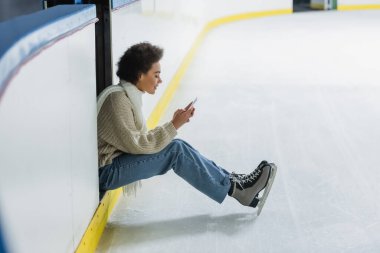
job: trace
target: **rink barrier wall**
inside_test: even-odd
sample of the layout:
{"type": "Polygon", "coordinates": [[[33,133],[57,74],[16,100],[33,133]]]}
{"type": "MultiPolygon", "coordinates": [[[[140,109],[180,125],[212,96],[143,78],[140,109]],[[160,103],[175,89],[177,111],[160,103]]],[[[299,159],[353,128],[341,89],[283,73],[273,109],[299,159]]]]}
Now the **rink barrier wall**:
{"type": "Polygon", "coordinates": [[[116,10],[125,6],[134,2],[138,1],[140,0],[112,0],[111,2],[111,6],[112,10],[116,10]]]}
{"type": "Polygon", "coordinates": [[[88,253],[95,252],[96,249],[112,211],[116,204],[122,192],[122,188],[118,188],[118,189],[106,192],[99,205],[92,219],[75,252],[78,253],[88,253]]]}
{"type": "Polygon", "coordinates": [[[35,13],[19,17],[0,23],[0,29],[2,32],[0,35],[1,46],[0,44],[0,99],[12,77],[19,71],[20,67],[44,49],[62,38],[68,35],[74,30],[79,30],[78,26],[85,27],[90,24],[97,22],[95,5],[62,5],[35,13]],[[39,15],[42,11],[45,15],[39,15]]]}
{"type": "MultiPolygon", "coordinates": [[[[275,10],[255,12],[251,12],[239,14],[218,18],[207,23],[195,39],[190,49],[182,61],[165,91],[150,115],[147,121],[147,127],[150,129],[155,127],[165,112],[172,98],[189,66],[207,34],[215,28],[225,24],[245,20],[272,16],[293,14],[293,9],[278,9],[280,10],[275,10]]],[[[120,196],[122,191],[121,188],[111,191],[107,191],[93,217],[88,228],[81,241],[75,253],[84,253],[95,252],[110,215],[120,196]]]]}
{"type": "Polygon", "coordinates": [[[360,5],[339,5],[338,3],[337,10],[340,11],[345,11],[362,10],[376,10],[380,9],[380,4],[376,4],[360,5]]]}
{"type": "MultiPolygon", "coordinates": [[[[95,65],[91,68],[92,61],[88,61],[94,53],[87,54],[87,50],[76,59],[89,67],[85,67],[83,73],[90,74],[84,85],[75,80],[79,71],[71,71],[75,68],[64,68],[62,72],[72,74],[72,79],[60,87],[61,79],[52,85],[46,82],[50,73],[43,73],[44,69],[40,68],[59,46],[62,51],[73,54],[81,42],[92,43],[95,36],[96,10],[95,5],[62,5],[11,19],[0,23],[0,94],[1,116],[15,115],[15,117],[6,117],[10,121],[1,122],[2,129],[11,130],[6,132],[11,136],[19,130],[15,136],[36,136],[41,133],[35,130],[32,135],[24,121],[12,129],[12,124],[20,123],[19,119],[23,112],[23,108],[29,105],[44,104],[47,100],[29,100],[23,101],[23,96],[17,96],[22,103],[18,104],[8,101],[17,101],[11,96],[20,95],[27,97],[37,97],[42,93],[38,89],[42,87],[64,93],[62,97],[68,94],[70,86],[77,86],[79,91],[68,100],[62,99],[56,102],[63,107],[52,106],[57,114],[62,114],[61,108],[69,109],[64,112],[71,116],[68,125],[62,124],[54,130],[60,131],[65,128],[70,128],[70,137],[82,132],[74,130],[80,128],[88,130],[81,125],[76,129],[73,119],[82,113],[86,116],[92,105],[88,103],[87,99],[93,100],[93,108],[96,108],[96,101],[91,98],[90,90],[95,92],[95,78],[92,83],[91,76],[95,76],[95,65]],[[25,83],[23,91],[16,87],[20,87],[20,78],[25,81],[25,76],[31,73],[31,66],[38,68],[31,78],[29,83],[25,83]],[[71,111],[72,107],[66,107],[71,104],[85,104],[84,109],[71,111]],[[78,39],[80,43],[73,43],[74,39],[78,39]],[[35,88],[35,82],[40,84],[35,88]]],[[[7,204],[2,206],[3,231],[7,236],[7,245],[11,252],[48,252],[44,249],[49,248],[49,252],[62,252],[67,248],[70,252],[74,251],[83,233],[87,227],[86,220],[90,219],[98,202],[88,203],[97,198],[93,189],[86,188],[77,198],[72,197],[72,192],[66,194],[67,187],[60,187],[65,183],[47,180],[54,170],[63,167],[67,169],[59,180],[67,180],[71,185],[71,190],[78,185],[87,185],[89,179],[81,176],[96,167],[97,162],[96,143],[96,127],[91,123],[96,121],[95,109],[91,119],[86,126],[90,125],[93,135],[89,139],[94,141],[79,147],[93,146],[93,157],[87,156],[81,160],[85,163],[90,160],[92,164],[86,164],[83,171],[78,172],[78,180],[74,181],[71,173],[75,167],[67,162],[67,157],[59,156],[55,164],[46,162],[37,164],[34,158],[42,156],[40,154],[26,158],[30,163],[26,166],[21,166],[24,154],[36,152],[39,147],[34,150],[26,148],[19,139],[15,140],[11,137],[4,140],[0,135],[4,149],[2,153],[6,159],[0,159],[3,178],[0,182],[2,196],[0,200],[7,204]],[[49,230],[53,224],[48,224],[49,228],[41,221],[49,212],[53,215],[46,218],[60,217],[54,221],[60,224],[54,231],[43,236],[35,236],[49,230]],[[36,191],[31,185],[35,182],[31,176],[20,177],[27,169],[41,175],[41,188],[36,191]],[[50,200],[35,205],[34,200],[26,197],[32,192],[39,197],[41,190],[45,192],[43,197],[50,200]],[[28,234],[28,231],[35,230],[36,224],[40,228],[37,233],[28,234]],[[18,182],[12,182],[8,176],[12,177],[16,174],[18,178],[18,182]],[[21,209],[17,206],[21,201],[28,209],[21,209]],[[50,244],[58,237],[59,245],[50,244]],[[16,155],[22,159],[9,162],[16,155]],[[84,197],[86,201],[76,201],[84,197]],[[69,194],[72,200],[66,201],[69,194]],[[38,207],[40,212],[33,213],[38,207]],[[26,237],[31,239],[23,242],[26,237]],[[62,227],[63,223],[70,225],[62,227]],[[18,150],[13,146],[19,146],[18,150]],[[16,194],[23,192],[21,196],[16,194]]],[[[50,109],[45,111],[37,111],[33,116],[37,116],[36,121],[50,113],[50,109]]],[[[57,69],[69,62],[68,58],[64,58],[56,63],[57,69]]],[[[40,140],[33,143],[39,146],[45,146],[40,140]]],[[[64,146],[61,150],[69,146],[67,141],[64,146]]],[[[70,156],[71,162],[77,157],[70,156]]],[[[30,127],[36,129],[37,123],[30,127]]],[[[88,50],[93,47],[88,44],[88,50]]],[[[45,137],[49,138],[50,131],[45,137]]],[[[68,153],[66,149],[63,153],[68,153]]]]}

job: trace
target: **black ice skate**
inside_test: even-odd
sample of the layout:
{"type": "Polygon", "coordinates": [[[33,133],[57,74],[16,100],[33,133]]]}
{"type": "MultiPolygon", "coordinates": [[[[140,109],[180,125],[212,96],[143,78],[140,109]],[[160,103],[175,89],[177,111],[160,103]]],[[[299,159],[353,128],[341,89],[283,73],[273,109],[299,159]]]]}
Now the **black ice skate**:
{"type": "Polygon", "coordinates": [[[275,177],[277,168],[275,164],[262,161],[255,170],[251,173],[246,175],[244,174],[238,174],[232,173],[231,175],[232,191],[231,196],[238,200],[242,205],[253,207],[258,207],[257,215],[260,215],[262,209],[265,203],[267,197],[269,193],[275,177]],[[263,191],[261,190],[265,190],[261,197],[258,195],[263,191]]]}

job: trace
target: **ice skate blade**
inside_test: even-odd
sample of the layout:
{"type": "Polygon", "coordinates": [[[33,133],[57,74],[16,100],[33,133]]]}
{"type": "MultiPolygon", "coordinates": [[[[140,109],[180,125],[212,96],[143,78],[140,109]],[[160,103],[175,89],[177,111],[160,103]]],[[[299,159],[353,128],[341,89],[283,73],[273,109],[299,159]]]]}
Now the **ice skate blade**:
{"type": "Polygon", "coordinates": [[[271,163],[270,163],[272,170],[271,168],[271,173],[266,187],[265,188],[263,195],[260,199],[258,204],[257,207],[258,207],[257,216],[259,216],[261,212],[267,198],[271,189],[272,185],[274,181],[275,175],[276,177],[277,168],[275,164],[271,163]]]}

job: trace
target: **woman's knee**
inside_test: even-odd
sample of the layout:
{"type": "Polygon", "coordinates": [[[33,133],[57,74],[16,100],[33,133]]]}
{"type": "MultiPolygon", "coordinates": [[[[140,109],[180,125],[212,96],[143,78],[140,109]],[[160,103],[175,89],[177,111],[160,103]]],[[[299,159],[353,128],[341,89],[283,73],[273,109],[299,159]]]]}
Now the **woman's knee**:
{"type": "Polygon", "coordinates": [[[167,151],[170,152],[178,153],[183,153],[187,148],[183,140],[179,139],[173,139],[169,145],[167,147],[167,151]]]}
{"type": "Polygon", "coordinates": [[[173,139],[171,143],[170,144],[172,147],[177,148],[182,148],[184,145],[184,141],[180,139],[173,139]]]}

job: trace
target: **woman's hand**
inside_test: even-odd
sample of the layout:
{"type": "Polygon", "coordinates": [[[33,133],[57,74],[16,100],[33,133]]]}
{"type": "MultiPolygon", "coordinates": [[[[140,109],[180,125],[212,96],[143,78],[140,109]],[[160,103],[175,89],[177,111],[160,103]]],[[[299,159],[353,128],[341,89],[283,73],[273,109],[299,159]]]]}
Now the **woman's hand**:
{"type": "Polygon", "coordinates": [[[172,122],[175,128],[178,129],[186,123],[189,122],[191,117],[193,117],[195,110],[195,108],[191,106],[189,107],[184,108],[186,109],[179,109],[174,113],[173,117],[172,122]]]}

